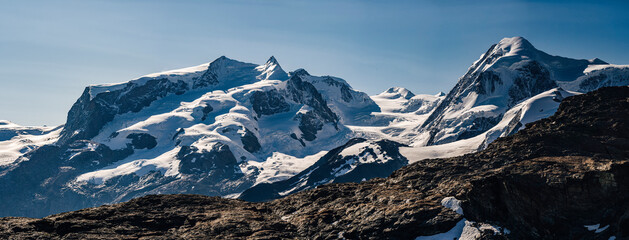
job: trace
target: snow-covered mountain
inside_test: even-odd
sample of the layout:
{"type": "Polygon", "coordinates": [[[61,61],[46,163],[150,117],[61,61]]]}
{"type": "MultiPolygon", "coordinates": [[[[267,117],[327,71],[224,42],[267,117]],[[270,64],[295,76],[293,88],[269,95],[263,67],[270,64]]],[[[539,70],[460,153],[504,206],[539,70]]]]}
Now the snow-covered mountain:
{"type": "Polygon", "coordinates": [[[263,201],[270,200],[328,183],[358,182],[377,177],[387,177],[394,171],[408,164],[408,160],[398,152],[401,144],[389,140],[371,141],[360,138],[355,138],[350,140],[345,144],[331,150],[308,168],[286,180],[274,182],[262,183],[244,191],[239,198],[249,201],[263,201]]]}
{"type": "Polygon", "coordinates": [[[0,215],[38,216],[122,201],[149,194],[188,193],[242,198],[255,201],[275,198],[330,182],[356,182],[376,177],[384,177],[402,166],[422,159],[454,156],[478,151],[497,138],[510,135],[525,127],[527,123],[553,115],[563,98],[590,91],[605,86],[629,85],[629,67],[608,64],[600,60],[577,60],[549,55],[536,49],[525,38],[505,38],[481,56],[448,94],[415,94],[405,88],[393,87],[373,97],[355,90],[343,79],[330,76],[312,76],[304,68],[287,73],[273,56],[261,65],[246,63],[223,57],[199,66],[146,75],[123,83],[88,86],[69,111],[66,124],[58,127],[24,127],[5,121],[0,122],[0,201],[7,204],[0,206],[0,215]]]}
{"type": "Polygon", "coordinates": [[[25,153],[44,145],[53,143],[57,140],[62,128],[60,127],[29,127],[21,126],[5,120],[0,120],[0,168],[11,163],[20,156],[25,153]]]}
{"type": "Polygon", "coordinates": [[[568,91],[587,92],[603,86],[625,85],[629,84],[626,73],[626,67],[610,65],[599,59],[585,60],[579,60],[550,55],[536,49],[532,44],[522,37],[504,38],[497,44],[493,45],[469,68],[467,72],[428,118],[415,129],[423,133],[413,141],[418,145],[437,145],[474,137],[485,132],[498,124],[503,118],[505,113],[520,102],[553,88],[560,87],[568,91]]]}
{"type": "Polygon", "coordinates": [[[3,162],[6,168],[0,178],[0,184],[8,184],[27,175],[38,175],[21,188],[0,187],[5,201],[14,203],[15,197],[41,196],[41,202],[21,201],[25,206],[4,209],[3,215],[23,214],[26,209],[39,209],[32,204],[46,204],[51,208],[26,214],[37,215],[126,200],[147,194],[170,193],[193,193],[225,196],[239,193],[259,182],[268,182],[286,179],[307,168],[328,150],[343,144],[355,135],[344,123],[362,121],[359,116],[368,116],[373,111],[379,111],[379,107],[367,94],[354,90],[342,79],[329,76],[313,76],[301,68],[287,75],[273,56],[263,65],[239,62],[223,56],[212,62],[194,67],[146,75],[124,83],[88,86],[69,112],[67,122],[63,128],[33,128],[33,134],[17,126],[4,124],[3,141],[3,162]],[[44,135],[47,139],[28,145],[12,147],[32,135],[44,135]],[[35,164],[47,168],[43,173],[35,164]],[[44,145],[32,151],[27,150],[44,145]]]}

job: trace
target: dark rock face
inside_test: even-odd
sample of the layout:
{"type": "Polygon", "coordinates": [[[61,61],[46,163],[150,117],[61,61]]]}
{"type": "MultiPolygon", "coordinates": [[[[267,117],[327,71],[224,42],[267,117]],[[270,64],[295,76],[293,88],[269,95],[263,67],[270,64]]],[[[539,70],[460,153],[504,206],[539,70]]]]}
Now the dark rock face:
{"type": "Polygon", "coordinates": [[[605,74],[600,74],[587,78],[585,81],[581,82],[579,87],[582,89],[592,89],[590,90],[596,89],[609,77],[605,74]]]}
{"type": "Polygon", "coordinates": [[[336,129],[339,120],[338,116],[328,107],[326,102],[314,86],[310,83],[302,80],[299,75],[293,75],[287,82],[287,95],[295,102],[307,105],[313,109],[303,113],[299,113],[295,116],[295,120],[299,121],[299,128],[302,132],[302,139],[309,141],[313,141],[316,137],[316,133],[323,128],[324,123],[332,123],[336,129]]]}
{"type": "Polygon", "coordinates": [[[299,68],[301,69],[298,69],[294,71],[289,73],[291,77],[294,76],[310,76],[310,75],[305,69],[299,68]]]}
{"type": "Polygon", "coordinates": [[[130,133],[126,138],[132,140],[131,145],[136,149],[150,149],[154,148],[157,144],[156,138],[149,134],[145,133],[130,133]]]}
{"type": "Polygon", "coordinates": [[[149,196],[122,203],[55,215],[40,219],[18,218],[0,218],[0,238],[85,238],[89,237],[112,238],[242,238],[259,239],[282,238],[326,239],[341,237],[349,239],[409,239],[448,231],[464,217],[440,205],[442,198],[453,196],[462,201],[465,218],[474,221],[492,223],[509,229],[510,233],[504,237],[483,233],[483,239],[609,239],[612,235],[622,240],[629,237],[629,127],[629,87],[603,88],[588,94],[565,98],[554,116],[527,125],[525,129],[511,136],[496,140],[481,152],[453,158],[423,160],[400,169],[387,178],[377,178],[360,183],[327,184],[280,199],[261,203],[249,203],[244,201],[189,195],[171,195],[149,196]],[[587,230],[584,225],[600,224],[605,230],[597,232],[587,230]]]}
{"type": "Polygon", "coordinates": [[[80,98],[77,100],[69,111],[65,126],[61,136],[59,142],[65,144],[77,139],[87,139],[90,137],[96,136],[102,127],[108,122],[112,121],[117,111],[117,109],[107,103],[114,101],[114,92],[102,93],[90,100],[89,88],[86,88],[80,98]]]}
{"type": "Polygon", "coordinates": [[[494,222],[501,222],[514,232],[513,238],[526,239],[608,239],[612,236],[629,237],[628,219],[625,215],[629,207],[626,197],[629,186],[627,179],[629,172],[629,164],[625,161],[614,163],[610,161],[599,161],[586,157],[542,157],[501,168],[499,173],[480,181],[473,179],[469,183],[473,190],[466,194],[465,198],[470,200],[463,205],[467,217],[494,222]],[[597,234],[582,226],[600,224],[601,228],[610,225],[610,229],[597,234]],[[550,175],[546,177],[535,174],[526,174],[526,172],[543,173],[550,175]],[[582,173],[582,175],[575,175],[564,172],[567,170],[582,173]],[[595,167],[604,170],[595,171],[595,167]],[[508,174],[515,171],[519,174],[508,174]]]}
{"type": "Polygon", "coordinates": [[[487,71],[485,72],[481,72],[478,77],[475,87],[476,87],[476,92],[479,94],[484,94],[493,93],[498,85],[502,85],[503,81],[501,80],[500,76],[492,71],[487,71]]]}
{"type": "Polygon", "coordinates": [[[518,110],[518,111],[514,117],[509,123],[505,132],[506,132],[506,136],[509,136],[514,134],[521,128],[523,124],[520,121],[522,110],[518,110]]]}
{"type": "Polygon", "coordinates": [[[298,127],[302,133],[301,137],[307,141],[312,141],[316,139],[316,134],[318,131],[323,129],[323,123],[314,112],[310,111],[304,113],[299,113],[295,118],[299,123],[298,127]]]}
{"type": "MultiPolygon", "coordinates": [[[[621,86],[629,84],[629,78],[626,73],[627,70],[617,69],[606,69],[607,73],[598,73],[595,71],[584,79],[579,85],[579,88],[583,91],[592,91],[602,87],[611,86],[621,86]]],[[[603,70],[597,70],[600,71],[605,71],[603,70]]]]}
{"type": "Polygon", "coordinates": [[[337,87],[340,89],[342,99],[346,102],[349,102],[354,99],[353,98],[350,87],[348,85],[333,79],[332,77],[328,76],[323,81],[329,85],[337,87]]]}
{"type": "Polygon", "coordinates": [[[241,137],[241,141],[243,144],[244,149],[252,153],[256,152],[261,149],[261,146],[257,138],[254,133],[249,130],[250,129],[245,128],[245,134],[241,137]]]}
{"type": "Polygon", "coordinates": [[[550,89],[555,88],[557,85],[555,81],[550,78],[550,72],[539,63],[536,61],[532,61],[517,70],[522,74],[514,80],[514,83],[509,90],[509,106],[513,106],[523,99],[531,97],[550,89]]]}
{"type": "Polygon", "coordinates": [[[188,85],[184,81],[172,82],[166,78],[148,80],[144,85],[139,85],[133,82],[129,82],[123,89],[107,92],[99,93],[91,99],[90,87],[87,87],[82,95],[73,106],[69,112],[65,127],[61,135],[59,142],[61,144],[67,144],[75,140],[85,139],[89,139],[97,135],[103,126],[107,123],[113,120],[116,115],[130,112],[138,112],[143,108],[149,106],[152,102],[169,94],[181,94],[188,89],[188,85]]]}
{"type": "Polygon", "coordinates": [[[66,148],[64,153],[60,157],[65,160],[67,165],[79,169],[96,169],[100,167],[104,167],[111,163],[124,158],[133,153],[132,149],[128,147],[124,149],[116,150],[112,150],[105,145],[100,144],[85,140],[79,140],[71,144],[66,148]]]}
{"type": "Polygon", "coordinates": [[[72,210],[82,206],[93,206],[89,199],[67,190],[66,183],[75,178],[84,170],[93,170],[104,167],[133,153],[132,149],[111,150],[107,146],[83,140],[64,146],[45,145],[24,155],[18,160],[19,164],[15,164],[3,170],[0,174],[0,202],[7,203],[0,206],[0,215],[7,216],[44,216],[54,212],[60,212],[72,210]],[[44,195],[49,197],[35,197],[44,195]]]}
{"type": "Polygon", "coordinates": [[[472,124],[457,137],[457,140],[466,139],[474,137],[490,129],[500,122],[501,118],[502,120],[502,115],[498,115],[500,116],[492,117],[481,117],[475,118],[472,122],[472,124]]]}
{"type": "Polygon", "coordinates": [[[4,141],[9,140],[14,137],[18,135],[19,134],[15,131],[5,130],[0,130],[0,141],[4,141]]]}
{"type": "Polygon", "coordinates": [[[258,116],[267,115],[272,115],[277,113],[286,112],[290,110],[290,105],[286,101],[282,95],[276,90],[272,90],[270,91],[257,91],[252,94],[250,101],[251,101],[253,110],[257,113],[258,116]]]}
{"type": "Polygon", "coordinates": [[[228,146],[220,142],[215,144],[209,152],[204,150],[199,152],[197,148],[190,146],[182,146],[182,147],[176,157],[181,160],[179,168],[181,173],[190,174],[201,172],[217,172],[217,174],[234,175],[234,168],[237,164],[237,161],[228,146]]]}
{"type": "Polygon", "coordinates": [[[209,105],[204,106],[202,110],[203,115],[202,116],[201,121],[205,121],[207,118],[208,114],[214,110],[212,106],[208,104],[209,105]]]}
{"type": "Polygon", "coordinates": [[[212,86],[218,84],[219,80],[216,72],[221,68],[225,61],[232,61],[223,56],[210,63],[206,71],[199,77],[193,79],[191,86],[186,82],[179,80],[175,82],[165,78],[148,79],[143,83],[129,82],[121,89],[99,93],[92,97],[91,92],[91,87],[86,87],[81,97],[77,100],[69,111],[65,126],[58,142],[61,145],[70,143],[76,140],[81,140],[90,139],[98,134],[104,125],[112,120],[116,115],[131,112],[137,112],[146,107],[156,100],[171,94],[181,95],[190,89],[197,89],[212,86]]]}
{"type": "Polygon", "coordinates": [[[338,123],[338,118],[334,112],[328,107],[326,102],[323,98],[319,92],[311,83],[304,81],[298,76],[292,76],[287,82],[287,90],[289,95],[293,101],[310,106],[314,109],[314,112],[326,122],[333,123],[338,123]]]}
{"type": "MultiPolygon", "coordinates": [[[[276,90],[262,91],[257,91],[251,94],[250,100],[253,109],[258,116],[269,115],[290,111],[290,106],[287,100],[298,104],[302,104],[306,106],[307,110],[298,112],[293,119],[299,122],[298,128],[302,131],[300,138],[295,134],[294,138],[299,141],[304,145],[304,141],[315,141],[318,131],[322,130],[324,125],[328,123],[333,124],[334,127],[338,129],[338,124],[339,118],[327,105],[327,103],[319,91],[310,83],[301,79],[302,76],[309,76],[305,70],[301,69],[291,73],[291,78],[286,81],[287,85],[286,89],[280,92],[276,90]]],[[[341,84],[341,92],[345,101],[349,101],[353,98],[349,87],[331,78],[325,82],[329,84],[341,84]]]]}
{"type": "Polygon", "coordinates": [[[299,141],[302,146],[305,146],[305,143],[302,138],[298,138],[296,134],[295,133],[291,133],[290,136],[292,138],[299,141]]]}

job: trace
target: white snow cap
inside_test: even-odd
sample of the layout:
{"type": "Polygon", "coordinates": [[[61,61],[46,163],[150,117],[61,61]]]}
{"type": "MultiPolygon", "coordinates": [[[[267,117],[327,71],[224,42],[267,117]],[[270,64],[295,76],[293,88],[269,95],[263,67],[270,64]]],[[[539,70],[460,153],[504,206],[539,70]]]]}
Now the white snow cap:
{"type": "Polygon", "coordinates": [[[263,72],[261,74],[257,76],[258,79],[263,80],[283,80],[288,79],[288,75],[287,74],[281,67],[274,56],[271,56],[264,65],[259,65],[261,66],[256,67],[256,70],[263,72]]]}
{"type": "Polygon", "coordinates": [[[512,37],[510,38],[504,38],[497,44],[496,49],[500,49],[504,51],[505,53],[509,53],[509,55],[514,54],[522,54],[526,52],[538,51],[529,41],[522,37],[512,37]]]}
{"type": "Polygon", "coordinates": [[[405,88],[401,87],[391,87],[377,96],[379,96],[391,99],[399,98],[401,97],[406,99],[410,99],[416,95],[411,92],[411,91],[405,88]]]}

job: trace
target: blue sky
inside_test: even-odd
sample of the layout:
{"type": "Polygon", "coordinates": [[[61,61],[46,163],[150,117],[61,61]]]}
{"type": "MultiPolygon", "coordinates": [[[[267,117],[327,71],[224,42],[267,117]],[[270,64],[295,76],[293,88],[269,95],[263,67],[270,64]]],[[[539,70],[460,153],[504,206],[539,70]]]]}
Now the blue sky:
{"type": "Polygon", "coordinates": [[[337,76],[345,79],[356,89],[375,94],[393,86],[405,87],[416,93],[447,92],[474,61],[492,44],[504,37],[523,36],[539,49],[551,54],[575,58],[600,58],[611,63],[629,64],[629,1],[419,1],[331,0],[307,1],[289,0],[171,1],[0,1],[0,118],[26,125],[56,125],[64,123],[67,112],[86,85],[126,81],[148,73],[196,65],[210,61],[222,55],[242,61],[261,64],[271,55],[275,56],[286,71],[304,68],[312,74],[337,76]]]}

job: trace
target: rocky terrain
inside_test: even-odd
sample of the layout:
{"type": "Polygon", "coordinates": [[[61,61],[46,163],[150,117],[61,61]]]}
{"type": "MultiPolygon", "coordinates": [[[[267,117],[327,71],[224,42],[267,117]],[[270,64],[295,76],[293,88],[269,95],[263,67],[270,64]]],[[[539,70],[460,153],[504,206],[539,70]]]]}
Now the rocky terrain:
{"type": "Polygon", "coordinates": [[[10,217],[0,218],[0,238],[80,239],[87,238],[118,239],[208,239],[263,239],[286,238],[309,239],[410,239],[459,231],[458,235],[475,239],[629,239],[629,87],[608,87],[586,94],[565,98],[553,116],[526,125],[524,129],[510,136],[499,138],[482,151],[453,158],[422,160],[395,171],[388,178],[376,178],[359,183],[331,183],[268,202],[253,203],[239,200],[193,195],[152,195],[121,203],[54,215],[39,219],[10,217]]]}

